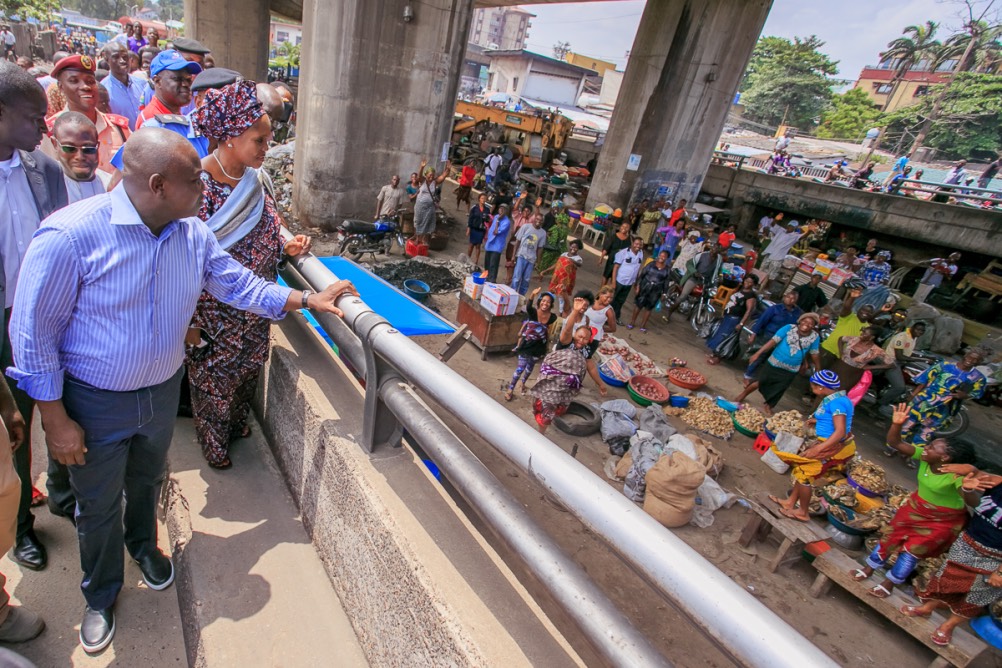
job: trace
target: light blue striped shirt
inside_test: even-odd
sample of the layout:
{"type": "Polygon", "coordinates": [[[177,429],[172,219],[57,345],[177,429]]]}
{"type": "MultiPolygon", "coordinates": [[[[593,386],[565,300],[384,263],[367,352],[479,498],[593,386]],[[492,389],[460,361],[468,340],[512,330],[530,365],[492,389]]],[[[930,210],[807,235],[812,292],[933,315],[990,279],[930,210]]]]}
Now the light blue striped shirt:
{"type": "Polygon", "coordinates": [[[129,84],[127,86],[109,74],[99,83],[109,91],[109,105],[113,113],[123,116],[129,120],[129,130],[134,129],[140,110],[140,105],[144,90],[147,85],[147,81],[128,75],[129,84]]]}
{"type": "Polygon", "coordinates": [[[193,218],[172,221],[157,238],[143,222],[122,187],[71,205],[47,218],[33,238],[23,262],[10,327],[15,364],[6,371],[35,400],[61,399],[64,373],[97,387],[114,391],[129,391],[162,383],[178,371],[184,356],[183,340],[202,289],[229,305],[275,319],[281,318],[291,290],[259,278],[223,251],[203,221],[193,218]]]}

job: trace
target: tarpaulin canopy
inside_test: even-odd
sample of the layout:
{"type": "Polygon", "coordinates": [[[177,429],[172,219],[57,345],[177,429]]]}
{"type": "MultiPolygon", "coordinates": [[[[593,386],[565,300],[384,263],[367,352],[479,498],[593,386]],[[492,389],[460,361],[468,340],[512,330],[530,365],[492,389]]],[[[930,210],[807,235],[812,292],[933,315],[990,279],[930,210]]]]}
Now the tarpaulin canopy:
{"type": "MultiPolygon", "coordinates": [[[[407,336],[438,334],[452,334],[455,330],[454,326],[386,281],[347,259],[339,257],[319,257],[319,261],[340,279],[351,281],[367,305],[384,318],[395,328],[407,336]]],[[[307,315],[308,319],[320,330],[318,323],[307,315]]]]}

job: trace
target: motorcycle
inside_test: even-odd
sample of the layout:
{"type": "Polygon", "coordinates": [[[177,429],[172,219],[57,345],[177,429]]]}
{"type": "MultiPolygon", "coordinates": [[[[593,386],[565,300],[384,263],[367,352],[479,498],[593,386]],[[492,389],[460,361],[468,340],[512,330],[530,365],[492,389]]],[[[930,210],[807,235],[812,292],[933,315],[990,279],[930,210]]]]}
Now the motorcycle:
{"type": "Polygon", "coordinates": [[[697,279],[698,283],[686,298],[679,303],[682,287],[681,281],[682,273],[673,269],[671,273],[671,278],[667,290],[662,294],[661,303],[662,318],[667,321],[669,311],[677,304],[675,311],[688,318],[692,313],[695,306],[699,303],[704,291],[704,287],[701,279],[697,279]]]}
{"type": "MultiPolygon", "coordinates": [[[[913,355],[914,359],[904,364],[901,368],[906,387],[898,397],[893,397],[891,401],[883,405],[878,403],[883,393],[884,383],[873,382],[860,401],[870,412],[885,418],[889,418],[893,412],[892,405],[902,402],[907,401],[912,389],[917,385],[915,378],[943,359],[927,351],[916,351],[913,355]]],[[[967,407],[960,401],[956,401],[954,405],[953,416],[936,432],[937,436],[945,438],[957,437],[966,432],[970,425],[970,416],[967,407]]]]}
{"type": "Polygon", "coordinates": [[[405,247],[405,240],[401,231],[400,213],[389,216],[383,216],[371,223],[366,221],[349,219],[344,221],[338,228],[337,235],[340,256],[349,258],[356,262],[365,254],[391,254],[394,237],[401,248],[405,247]]]}

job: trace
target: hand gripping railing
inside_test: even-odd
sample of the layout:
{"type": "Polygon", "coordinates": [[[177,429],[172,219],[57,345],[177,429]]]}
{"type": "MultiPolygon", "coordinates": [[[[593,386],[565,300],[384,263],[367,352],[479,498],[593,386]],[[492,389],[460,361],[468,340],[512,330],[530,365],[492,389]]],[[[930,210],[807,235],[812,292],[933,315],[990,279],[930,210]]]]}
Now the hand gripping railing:
{"type": "MultiPolygon", "coordinates": [[[[409,386],[419,389],[539,483],[547,492],[611,547],[738,664],[746,666],[821,668],[838,664],[704,558],[592,472],[463,377],[403,335],[356,297],[344,296],[337,303],[345,315],[343,324],[322,316],[319,320],[350,365],[363,374],[366,382],[362,445],[368,449],[399,440],[402,425],[419,442],[458,490],[553,595],[594,646],[613,666],[668,666],[666,659],[629,623],[580,567],[573,563],[409,386]]],[[[283,274],[290,283],[321,290],[338,278],[311,254],[293,260],[283,274]]]]}

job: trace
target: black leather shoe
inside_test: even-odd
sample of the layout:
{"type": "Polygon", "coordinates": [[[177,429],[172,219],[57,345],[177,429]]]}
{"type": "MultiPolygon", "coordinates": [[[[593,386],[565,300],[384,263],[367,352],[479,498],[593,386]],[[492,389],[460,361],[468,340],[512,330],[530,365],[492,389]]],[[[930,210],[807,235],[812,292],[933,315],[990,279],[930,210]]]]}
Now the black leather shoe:
{"type": "Polygon", "coordinates": [[[151,589],[159,591],[165,589],[171,585],[174,580],[174,570],[172,561],[158,549],[136,560],[142,572],[146,585],[151,589]]]}
{"type": "Polygon", "coordinates": [[[30,530],[18,540],[11,554],[11,559],[16,563],[26,568],[37,571],[43,570],[47,564],[47,552],[45,547],[38,538],[33,530],[30,530]]]}
{"type": "Polygon", "coordinates": [[[87,606],[81,625],[79,636],[80,643],[85,652],[91,654],[99,652],[107,647],[111,642],[115,634],[116,624],[113,608],[102,610],[94,610],[87,606]]]}

